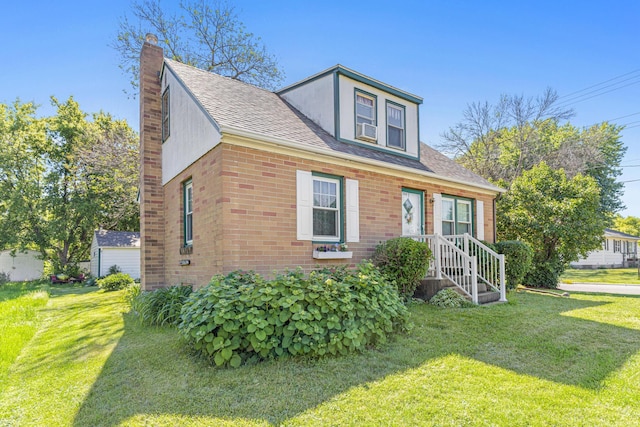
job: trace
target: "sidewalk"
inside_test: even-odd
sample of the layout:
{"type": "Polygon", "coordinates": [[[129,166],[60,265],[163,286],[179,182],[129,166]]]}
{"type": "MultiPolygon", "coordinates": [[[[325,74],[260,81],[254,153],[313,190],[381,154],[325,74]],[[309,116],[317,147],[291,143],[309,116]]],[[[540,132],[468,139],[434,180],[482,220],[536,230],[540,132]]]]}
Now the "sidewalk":
{"type": "Polygon", "coordinates": [[[640,295],[640,285],[607,284],[593,283],[574,283],[570,284],[560,283],[558,289],[570,292],[574,291],[577,292],[587,292],[604,293],[630,295],[640,295]]]}

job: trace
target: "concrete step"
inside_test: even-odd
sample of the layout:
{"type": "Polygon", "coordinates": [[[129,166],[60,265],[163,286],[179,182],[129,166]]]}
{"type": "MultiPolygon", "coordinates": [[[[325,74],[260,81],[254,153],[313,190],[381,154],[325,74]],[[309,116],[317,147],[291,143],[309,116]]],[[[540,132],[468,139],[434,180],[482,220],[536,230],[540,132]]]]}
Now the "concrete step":
{"type": "Polygon", "coordinates": [[[489,291],[491,292],[486,292],[478,293],[478,303],[482,305],[482,304],[486,304],[494,302],[499,301],[500,297],[500,293],[499,292],[495,292],[489,291]]]}

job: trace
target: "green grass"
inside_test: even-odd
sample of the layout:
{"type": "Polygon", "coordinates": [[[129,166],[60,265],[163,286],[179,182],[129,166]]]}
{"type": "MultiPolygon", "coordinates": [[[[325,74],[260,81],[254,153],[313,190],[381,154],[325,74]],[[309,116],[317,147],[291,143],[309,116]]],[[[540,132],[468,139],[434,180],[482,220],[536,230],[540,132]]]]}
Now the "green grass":
{"type": "Polygon", "coordinates": [[[568,269],[561,277],[561,281],[565,283],[592,283],[615,284],[640,284],[640,279],[638,276],[638,268],[626,268],[624,269],[598,269],[594,270],[588,269],[568,269]]]}
{"type": "Polygon", "coordinates": [[[47,306],[42,309],[43,322],[39,331],[9,370],[7,386],[0,400],[0,425],[41,426],[215,426],[436,425],[440,426],[485,425],[514,426],[549,425],[563,426],[590,425],[624,426],[637,425],[640,418],[640,297],[572,293],[571,299],[523,293],[508,294],[511,303],[471,309],[444,309],[422,304],[411,308],[415,330],[380,349],[350,356],[316,361],[281,360],[233,369],[216,369],[184,353],[176,331],[167,327],[144,327],[125,311],[121,293],[75,289],[53,292],[47,306]]]}
{"type": "Polygon", "coordinates": [[[39,323],[38,308],[44,306],[48,299],[47,286],[40,283],[7,283],[0,286],[0,393],[3,388],[3,384],[9,368],[14,362],[23,348],[35,334],[39,323]]]}

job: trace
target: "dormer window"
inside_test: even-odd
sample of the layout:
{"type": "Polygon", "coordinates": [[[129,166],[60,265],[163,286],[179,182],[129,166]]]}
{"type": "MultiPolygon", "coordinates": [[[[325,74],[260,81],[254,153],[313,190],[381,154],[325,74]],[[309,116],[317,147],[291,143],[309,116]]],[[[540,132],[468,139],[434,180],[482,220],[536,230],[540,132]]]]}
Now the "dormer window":
{"type": "Polygon", "coordinates": [[[396,104],[387,103],[387,146],[404,150],[405,148],[405,111],[404,107],[396,104]]]}
{"type": "Polygon", "coordinates": [[[167,140],[170,134],[170,124],[169,120],[170,116],[170,107],[169,88],[167,87],[164,92],[162,96],[161,110],[162,124],[161,130],[162,132],[162,140],[163,142],[167,140]]]}
{"type": "Polygon", "coordinates": [[[356,92],[356,124],[360,124],[364,123],[372,125],[376,125],[375,118],[375,97],[365,95],[359,92],[356,92]]]}

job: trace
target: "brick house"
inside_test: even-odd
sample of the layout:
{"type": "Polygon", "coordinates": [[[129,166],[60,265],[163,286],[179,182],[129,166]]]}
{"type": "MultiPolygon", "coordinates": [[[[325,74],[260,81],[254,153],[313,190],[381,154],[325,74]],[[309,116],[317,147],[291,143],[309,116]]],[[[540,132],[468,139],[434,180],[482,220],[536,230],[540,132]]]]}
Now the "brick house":
{"type": "Polygon", "coordinates": [[[264,274],[299,266],[307,270],[320,264],[353,264],[370,257],[379,242],[402,235],[470,235],[480,240],[493,241],[495,233],[495,198],[502,190],[419,141],[418,111],[423,99],[339,65],[274,93],[165,58],[151,35],[141,51],[140,118],[141,134],[141,276],[144,290],[180,283],[204,286],[214,274],[248,268],[264,274]],[[313,249],[347,244],[348,251],[320,253],[313,249]]]}

